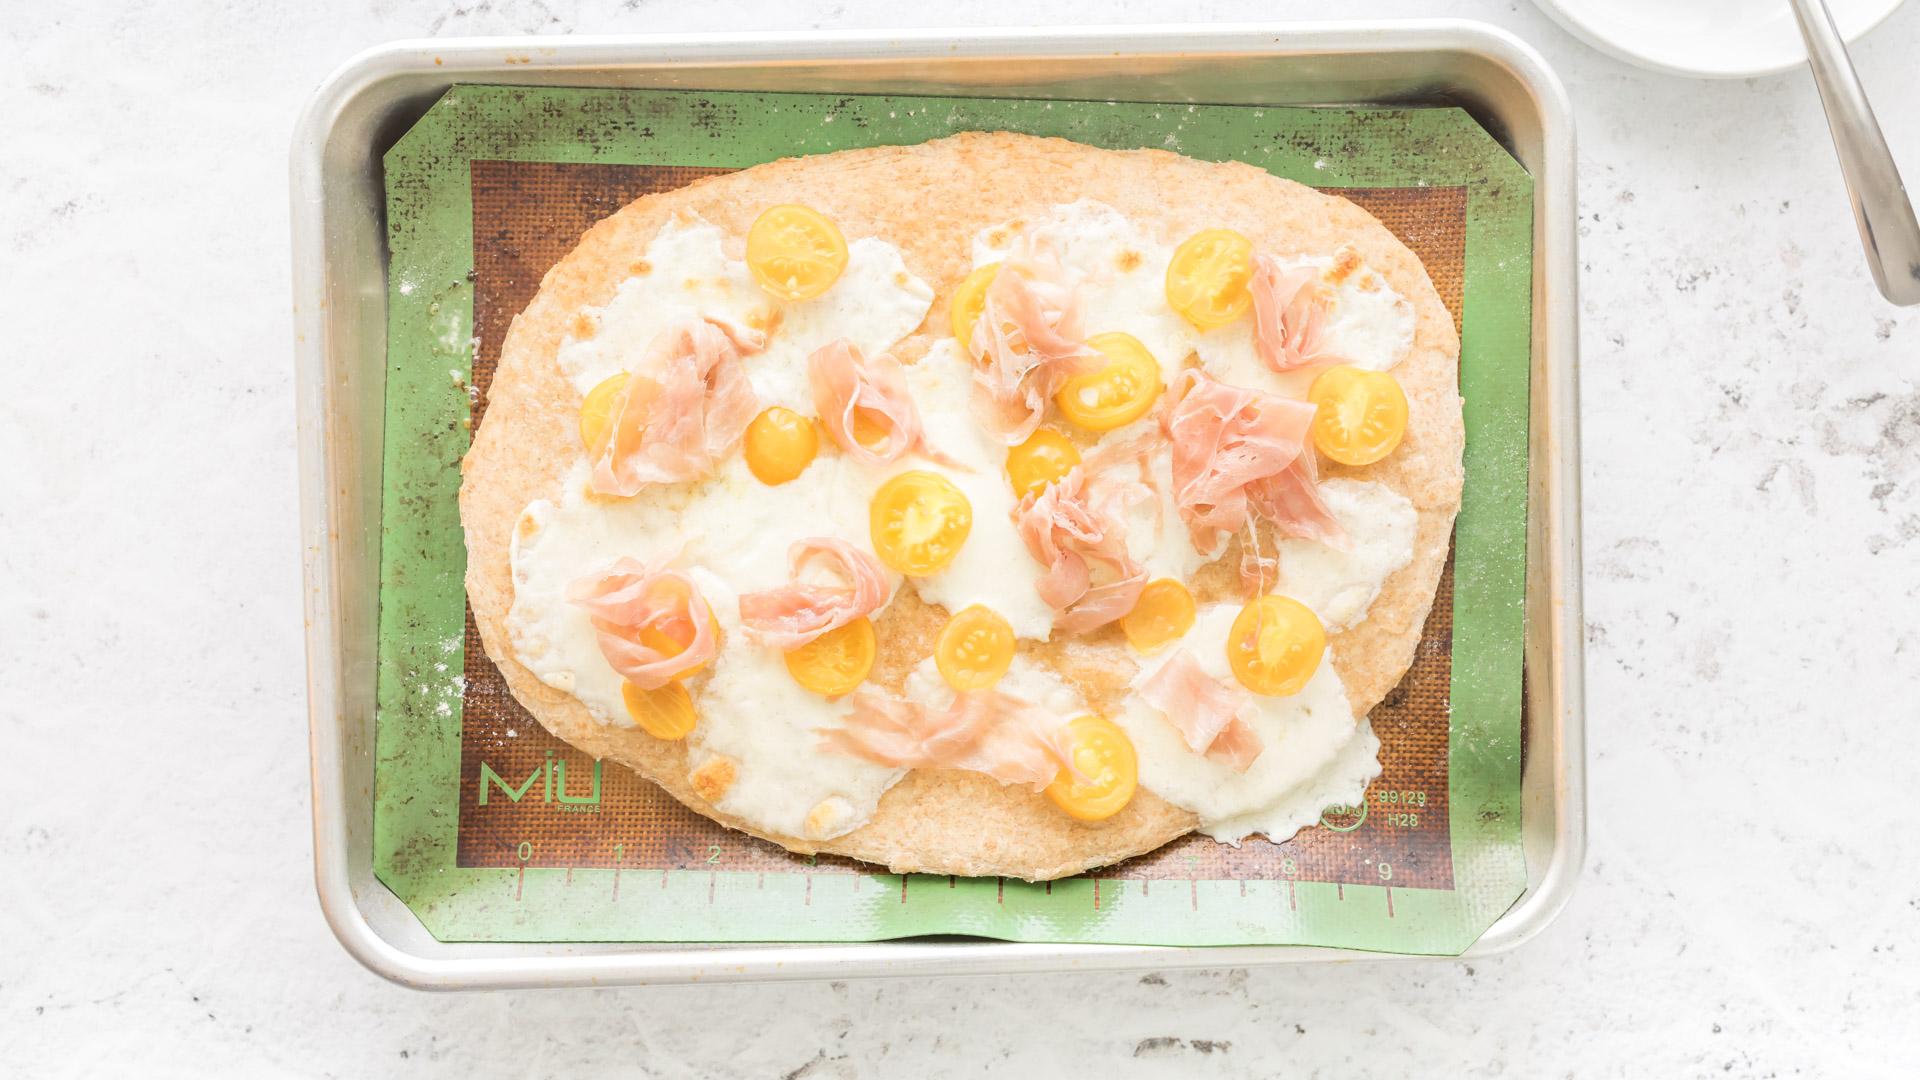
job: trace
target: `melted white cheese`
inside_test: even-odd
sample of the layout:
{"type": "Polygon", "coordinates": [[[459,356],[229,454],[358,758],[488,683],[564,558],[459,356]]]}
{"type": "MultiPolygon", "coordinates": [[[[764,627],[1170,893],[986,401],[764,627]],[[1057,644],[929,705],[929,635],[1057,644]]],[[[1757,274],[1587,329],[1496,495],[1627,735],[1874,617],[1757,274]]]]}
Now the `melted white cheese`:
{"type": "MultiPolygon", "coordinates": [[[[994,689],[1037,705],[1058,716],[1069,719],[1085,714],[1088,710],[1084,701],[1074,689],[1050,669],[1016,654],[1007,672],[994,689]]],[[[928,657],[909,674],[904,687],[904,696],[931,709],[944,710],[953,703],[955,693],[939,673],[934,658],[928,657]]]]}
{"type": "MultiPolygon", "coordinates": [[[[1171,445],[1162,440],[1149,459],[1151,497],[1130,503],[1125,515],[1128,554],[1148,570],[1149,579],[1172,578],[1187,581],[1208,559],[1192,546],[1189,531],[1181,519],[1174,501],[1171,445]]],[[[1099,440],[1093,452],[1112,445],[1123,445],[1150,432],[1158,426],[1157,414],[1151,413],[1139,421],[1107,433],[1099,440]]],[[[1129,465],[1125,475],[1135,475],[1129,465]]]]}
{"type": "Polygon", "coordinates": [[[586,615],[565,599],[568,585],[618,557],[629,556],[651,563],[669,558],[681,545],[676,511],[687,502],[687,486],[661,491],[656,498],[614,504],[588,503],[585,493],[587,471],[583,462],[570,475],[560,505],[542,499],[527,506],[515,528],[509,553],[515,593],[506,626],[518,660],[548,685],[576,696],[600,722],[626,727],[634,726],[623,705],[620,676],[606,663],[586,615]]]}
{"type": "MultiPolygon", "coordinates": [[[[1116,331],[1128,333],[1140,341],[1159,363],[1163,382],[1171,382],[1193,350],[1196,335],[1192,327],[1168,306],[1165,299],[1165,274],[1173,249],[1104,203],[1085,199],[1054,207],[1048,217],[1027,224],[1027,234],[1050,245],[1071,277],[1081,282],[1082,322],[1087,336],[1116,331]]],[[[1008,224],[982,231],[973,241],[975,267],[1005,260],[1020,234],[1008,224]]]]}
{"type": "MultiPolygon", "coordinates": [[[[511,553],[516,592],[508,623],[517,655],[544,680],[581,698],[602,722],[631,727],[620,694],[620,677],[606,664],[586,616],[564,598],[567,585],[623,555],[658,564],[677,557],[676,566],[701,568],[731,594],[775,588],[789,580],[788,549],[796,539],[818,536],[839,537],[866,549],[865,507],[870,490],[866,473],[837,455],[822,455],[796,480],[770,488],[753,478],[741,458],[730,458],[713,478],[701,482],[659,487],[637,500],[598,500],[587,495],[588,465],[577,461],[559,506],[543,500],[529,506],[515,532],[511,553]]],[[[709,594],[709,603],[718,609],[722,602],[709,594]]]]}
{"type": "Polygon", "coordinates": [[[574,330],[593,328],[583,339],[570,332],[555,356],[561,369],[582,394],[611,375],[631,369],[657,335],[677,321],[705,316],[742,327],[775,310],[774,301],[749,281],[744,263],[724,256],[721,231],[701,220],[674,220],[664,224],[649,245],[642,260],[604,308],[584,307],[574,330]]]}
{"type": "MultiPolygon", "coordinates": [[[[1083,323],[1089,335],[1118,329],[1139,338],[1160,363],[1163,378],[1170,383],[1190,354],[1197,353],[1209,375],[1228,383],[1304,399],[1315,372],[1274,373],[1260,360],[1253,344],[1253,319],[1250,313],[1227,326],[1202,334],[1171,309],[1165,299],[1165,276],[1174,248],[1103,203],[1085,199],[1055,206],[1044,218],[986,228],[973,239],[973,263],[976,267],[1005,260],[1023,233],[1049,241],[1068,271],[1082,281],[1083,323]]],[[[1335,256],[1284,257],[1284,267],[1316,267],[1333,291],[1326,328],[1330,350],[1357,366],[1384,372],[1399,363],[1411,348],[1418,319],[1412,305],[1365,263],[1336,278],[1335,256]]]]}
{"type": "Polygon", "coordinates": [[[715,806],[766,829],[821,839],[848,831],[866,819],[901,772],[817,749],[817,729],[837,724],[849,710],[845,702],[827,700],[800,687],[787,672],[780,652],[754,643],[738,622],[738,594],[776,587],[789,580],[788,546],[804,536],[836,536],[866,548],[865,509],[871,477],[839,456],[823,455],[796,480],[772,488],[757,482],[736,457],[709,481],[650,492],[645,500],[598,502],[586,497],[586,464],[576,465],[560,505],[542,501],[529,506],[510,552],[516,591],[507,624],[516,657],[546,683],[576,696],[601,723],[633,728],[621,695],[621,677],[607,664],[585,612],[566,600],[566,585],[624,554],[654,563],[679,555],[676,565],[688,567],[721,625],[722,646],[709,674],[691,679],[699,721],[688,742],[693,767],[719,753],[734,759],[738,773],[715,806]],[[806,817],[816,805],[836,797],[846,804],[828,829],[808,829],[806,817]]]}
{"type": "Polygon", "coordinates": [[[696,769],[714,755],[725,755],[737,764],[736,778],[714,805],[721,811],[788,835],[824,840],[848,832],[871,817],[882,794],[904,775],[904,771],[819,749],[820,730],[838,725],[851,709],[845,699],[829,701],[801,686],[791,678],[780,651],[751,644],[739,622],[737,601],[729,594],[709,590],[706,594],[716,607],[727,643],[714,663],[712,676],[695,691],[700,722],[690,739],[689,765],[696,769]],[[832,807],[809,820],[823,804],[832,807]]]}
{"type": "MultiPolygon", "coordinates": [[[[1376,271],[1363,263],[1335,283],[1326,328],[1329,350],[1361,368],[1386,372],[1404,359],[1411,350],[1418,319],[1412,303],[1395,291],[1376,271]]],[[[1324,281],[1332,277],[1333,257],[1312,257],[1290,260],[1290,265],[1319,267],[1324,281]]]]}
{"type": "MultiPolygon", "coordinates": [[[[1360,800],[1368,782],[1378,774],[1377,743],[1367,725],[1357,722],[1329,652],[1305,687],[1296,694],[1280,697],[1256,695],[1240,715],[1256,732],[1265,748],[1244,774],[1189,749],[1167,717],[1135,694],[1128,697],[1116,721],[1128,732],[1138,755],[1140,784],[1173,804],[1194,812],[1201,818],[1200,831],[1225,842],[1236,843],[1248,835],[1261,832],[1277,843],[1318,818],[1325,806],[1360,800]]],[[[1215,603],[1200,610],[1195,626],[1177,645],[1191,651],[1208,674],[1236,686],[1226,659],[1226,641],[1239,605],[1215,603]]],[[[1133,686],[1157,672],[1174,650],[1145,662],[1133,686]]]]}
{"type": "MultiPolygon", "coordinates": [[[[1398,364],[1411,349],[1417,319],[1411,303],[1394,291],[1378,273],[1363,264],[1334,281],[1335,258],[1328,256],[1281,259],[1288,268],[1315,266],[1333,289],[1326,331],[1328,351],[1359,367],[1383,372],[1398,364]]],[[[1222,382],[1304,399],[1319,370],[1303,369],[1278,374],[1268,368],[1254,347],[1254,320],[1251,315],[1199,337],[1194,346],[1207,373],[1222,382]]]]}
{"type": "Polygon", "coordinates": [[[778,302],[753,282],[743,260],[726,255],[721,230],[705,221],[690,219],[667,222],[649,245],[644,259],[647,270],[626,279],[606,307],[584,309],[584,318],[598,327],[588,338],[566,338],[558,352],[559,365],[582,394],[608,376],[631,369],[657,335],[678,320],[703,316],[740,327],[774,325],[765,350],[746,359],[746,372],[763,405],[781,405],[811,417],[814,413],[805,360],[813,350],[843,336],[868,355],[888,349],[919,327],[932,303],[932,288],[908,271],[896,247],[869,236],[850,242],[848,263],[841,276],[823,296],[799,303],[778,302]]]}
{"type": "Polygon", "coordinates": [[[971,533],[947,570],[911,581],[922,599],[955,612],[974,604],[983,604],[1005,617],[1018,637],[1045,641],[1052,632],[1054,613],[1035,590],[1044,568],[1031,556],[1011,520],[1018,502],[1005,470],[1006,446],[985,432],[973,414],[972,367],[951,337],[939,340],[919,362],[907,368],[907,380],[933,449],[956,460],[958,465],[936,464],[916,458],[903,459],[888,474],[913,469],[937,471],[948,478],[970,500],[972,519],[971,533]]]}
{"type": "Polygon", "coordinates": [[[1222,383],[1281,395],[1288,398],[1305,399],[1313,380],[1320,372],[1316,369],[1297,369],[1282,373],[1273,372],[1259,356],[1254,344],[1253,322],[1251,315],[1233,323],[1200,336],[1194,346],[1205,373],[1222,383]]]}
{"type": "Polygon", "coordinates": [[[1288,539],[1280,543],[1281,590],[1313,609],[1330,632],[1358,624],[1364,617],[1389,576],[1411,562],[1418,521],[1414,506],[1404,496],[1379,482],[1334,478],[1321,483],[1318,491],[1353,543],[1350,551],[1341,551],[1312,540],[1288,539]]]}

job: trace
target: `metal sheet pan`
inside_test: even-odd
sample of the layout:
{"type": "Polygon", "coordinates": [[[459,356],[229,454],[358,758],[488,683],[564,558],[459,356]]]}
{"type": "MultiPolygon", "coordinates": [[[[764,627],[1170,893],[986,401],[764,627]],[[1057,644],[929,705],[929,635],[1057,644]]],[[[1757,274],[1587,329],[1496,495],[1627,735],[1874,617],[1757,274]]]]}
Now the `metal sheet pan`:
{"type": "Polygon", "coordinates": [[[437,989],[1229,966],[1337,959],[1388,959],[1377,954],[1282,946],[1207,948],[1009,943],[966,939],[796,945],[456,944],[437,942],[374,876],[371,861],[375,638],[386,301],[381,156],[452,83],[979,95],[1272,105],[1443,104],[1467,108],[1536,178],[1527,650],[1529,726],[1522,787],[1528,890],[1467,954],[1503,952],[1538,932],[1565,904],[1585,856],[1585,773],[1579,511],[1574,144],[1570,109],[1560,84],[1537,54],[1510,34],[1479,23],[1440,20],[1400,22],[500,39],[402,42],[376,47],[351,60],[316,90],[296,128],[292,156],[295,325],[316,880],[323,913],[348,951],[375,972],[409,986],[437,989]]]}

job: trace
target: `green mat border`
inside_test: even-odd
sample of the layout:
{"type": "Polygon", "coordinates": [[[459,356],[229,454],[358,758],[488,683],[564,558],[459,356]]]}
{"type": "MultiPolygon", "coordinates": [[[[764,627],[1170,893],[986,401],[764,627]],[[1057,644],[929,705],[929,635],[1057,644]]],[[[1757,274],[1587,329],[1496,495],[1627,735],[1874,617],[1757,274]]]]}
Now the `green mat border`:
{"type": "Polygon", "coordinates": [[[1522,892],[1520,741],[1532,269],[1532,178],[1461,109],[1323,109],[1110,102],[478,86],[451,88],[384,157],[390,251],[374,822],[374,871],[440,941],[865,941],[928,933],[964,933],[1005,939],[1178,945],[1295,944],[1452,955],[1468,947],[1522,892]],[[473,348],[472,227],[468,167],[472,159],[742,167],[783,156],[926,140],[962,130],[1012,130],[1118,148],[1157,144],[1197,158],[1244,161],[1319,187],[1466,186],[1468,197],[1461,381],[1467,425],[1466,486],[1456,530],[1454,652],[1449,763],[1453,890],[1270,880],[1124,882],[1085,877],[1050,885],[883,874],[764,875],[681,870],[459,868],[455,866],[465,554],[456,501],[459,461],[470,441],[466,388],[473,348]],[[1169,917],[1231,905],[1233,918],[1169,917]]]}

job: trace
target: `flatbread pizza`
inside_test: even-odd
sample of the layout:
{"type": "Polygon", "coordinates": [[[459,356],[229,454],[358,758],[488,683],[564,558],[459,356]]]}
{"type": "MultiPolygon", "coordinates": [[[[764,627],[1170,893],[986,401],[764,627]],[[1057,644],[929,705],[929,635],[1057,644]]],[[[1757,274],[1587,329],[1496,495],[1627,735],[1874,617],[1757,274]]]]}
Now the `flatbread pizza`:
{"type": "Polygon", "coordinates": [[[1406,673],[1434,598],[1460,498],[1462,437],[1455,326],[1416,256],[1357,205],[1247,166],[1001,133],[971,133],[927,143],[781,160],[639,199],[590,229],[511,325],[464,470],[459,502],[468,546],[467,590],[483,644],[519,702],[563,741],[635,770],[699,813],[802,853],[832,852],[910,872],[1051,879],[1118,861],[1197,829],[1225,842],[1289,836],[1331,804],[1358,803],[1379,765],[1367,714],[1406,673]]]}

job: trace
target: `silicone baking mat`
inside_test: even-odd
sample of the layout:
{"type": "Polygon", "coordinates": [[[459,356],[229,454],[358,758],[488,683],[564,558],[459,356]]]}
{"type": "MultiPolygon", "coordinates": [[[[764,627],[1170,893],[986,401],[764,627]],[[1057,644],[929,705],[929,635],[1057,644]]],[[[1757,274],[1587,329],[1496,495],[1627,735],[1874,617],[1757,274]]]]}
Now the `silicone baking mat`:
{"type": "Polygon", "coordinates": [[[926,933],[964,933],[1027,940],[1185,944],[1292,943],[1422,952],[1460,951],[1518,895],[1523,880],[1518,811],[1531,181],[1468,116],[1456,110],[1328,110],[1074,102],[456,87],[387,155],[390,315],[375,840],[377,873],[440,938],[452,940],[864,940],[926,933]],[[1022,130],[1115,147],[1169,145],[1196,157],[1239,158],[1343,194],[1372,211],[1420,256],[1463,333],[1462,381],[1469,435],[1467,491],[1447,572],[1411,671],[1373,715],[1384,770],[1362,806],[1337,809],[1288,842],[1227,846],[1195,835],[1085,877],[1048,884],[890,874],[845,859],[802,857],[714,824],[620,766],[603,766],[548,735],[510,696],[465,613],[456,473],[511,320],[587,227],[636,197],[779,156],[989,129],[1022,130]]]}

